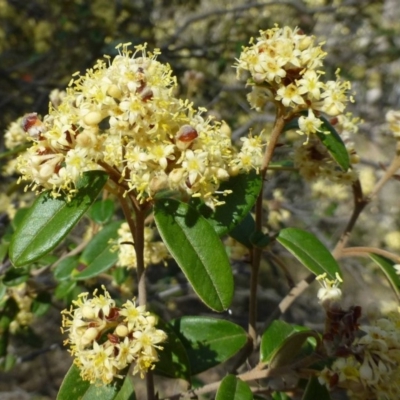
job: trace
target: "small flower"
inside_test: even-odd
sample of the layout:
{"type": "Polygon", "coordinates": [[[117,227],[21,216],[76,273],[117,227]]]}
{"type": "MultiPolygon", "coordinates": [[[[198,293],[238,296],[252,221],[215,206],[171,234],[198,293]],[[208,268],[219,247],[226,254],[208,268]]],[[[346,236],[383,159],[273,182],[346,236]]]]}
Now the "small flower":
{"type": "Polygon", "coordinates": [[[329,308],[331,305],[336,303],[340,301],[342,296],[342,292],[339,287],[339,285],[344,282],[337,272],[335,276],[335,280],[333,280],[326,278],[326,273],[323,274],[316,277],[317,280],[321,283],[322,287],[319,290],[317,296],[320,302],[325,308],[329,308]]]}

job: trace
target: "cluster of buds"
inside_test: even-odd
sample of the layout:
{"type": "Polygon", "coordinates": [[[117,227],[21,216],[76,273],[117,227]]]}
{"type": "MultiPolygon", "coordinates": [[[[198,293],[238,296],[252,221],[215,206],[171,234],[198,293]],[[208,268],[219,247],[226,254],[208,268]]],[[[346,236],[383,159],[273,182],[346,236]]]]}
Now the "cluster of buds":
{"type": "MultiPolygon", "coordinates": [[[[341,321],[350,329],[352,334],[348,336],[347,345],[339,347],[336,353],[336,359],[330,367],[326,367],[320,372],[319,381],[330,389],[337,387],[345,388],[350,398],[355,400],[368,399],[398,399],[400,395],[400,333],[399,329],[400,323],[400,312],[394,312],[385,317],[376,318],[370,325],[359,325],[355,323],[362,313],[360,307],[354,307],[342,316],[341,321]]],[[[340,332],[343,339],[347,332],[340,332]]]]}
{"type": "Polygon", "coordinates": [[[327,315],[326,328],[323,337],[323,341],[328,356],[334,358],[333,363],[322,370],[319,375],[319,381],[329,389],[342,388],[346,389],[350,399],[354,400],[375,399],[394,399],[400,397],[400,316],[399,312],[394,312],[385,317],[377,316],[370,325],[360,325],[358,321],[361,316],[361,307],[357,306],[344,310],[337,306],[326,309],[327,315]]]}
{"type": "Polygon", "coordinates": [[[239,78],[245,73],[250,73],[248,84],[252,86],[252,92],[247,96],[251,106],[257,110],[261,110],[267,102],[271,101],[291,110],[295,113],[302,111],[307,112],[299,118],[299,133],[309,136],[319,130],[322,122],[316,116],[320,111],[332,117],[342,114],[349,100],[347,93],[351,87],[349,82],[341,81],[337,70],[336,79],[323,82],[320,78],[323,73],[319,70],[327,53],[322,50],[321,44],[315,45],[315,38],[304,34],[299,28],[292,29],[288,27],[280,28],[276,26],[271,29],[260,31],[260,37],[250,42],[250,46],[244,48],[237,62],[237,74],[239,78]]]}
{"type": "Polygon", "coordinates": [[[158,359],[157,350],[163,349],[159,344],[165,341],[167,337],[164,331],[155,328],[156,318],[146,311],[144,306],[136,306],[134,301],[128,301],[119,308],[103,286],[104,295],[98,295],[95,290],[92,298],[88,300],[88,293],[82,293],[74,303],[70,310],[63,310],[62,331],[68,332],[69,336],[64,345],[70,345],[70,353],[75,357],[74,362],[80,370],[82,379],[95,383],[109,384],[116,377],[121,377],[120,372],[134,362],[133,374],[139,373],[143,377],[145,372],[153,368],[158,359]]]}
{"type": "MultiPolygon", "coordinates": [[[[32,182],[33,189],[51,189],[55,197],[61,191],[73,194],[77,181],[84,171],[103,169],[108,172],[115,183],[122,186],[126,192],[132,192],[139,201],[146,202],[161,190],[173,190],[186,195],[201,197],[212,206],[218,201],[213,196],[222,181],[227,180],[230,176],[259,166],[253,161],[250,166],[243,164],[232,145],[230,137],[221,127],[220,123],[204,117],[205,109],[195,110],[190,102],[175,98],[176,81],[169,66],[157,61],[158,50],[152,53],[146,51],[146,45],[136,46],[134,54],[128,49],[129,44],[118,46],[120,54],[113,59],[101,60],[84,75],[72,79],[66,93],[40,122],[35,113],[26,116],[22,122],[26,131],[35,143],[19,158],[18,167],[24,179],[32,182]]],[[[246,154],[251,150],[247,145],[246,154]]]]}

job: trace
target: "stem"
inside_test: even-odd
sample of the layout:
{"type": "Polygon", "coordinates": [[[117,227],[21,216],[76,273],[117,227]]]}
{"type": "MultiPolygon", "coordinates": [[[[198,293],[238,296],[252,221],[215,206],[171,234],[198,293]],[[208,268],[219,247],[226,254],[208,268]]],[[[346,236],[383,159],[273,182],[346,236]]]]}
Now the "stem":
{"type": "MultiPolygon", "coordinates": [[[[146,213],[146,207],[140,207],[136,199],[133,199],[129,194],[127,195],[130,200],[135,213],[136,219],[133,221],[131,210],[131,208],[126,198],[121,191],[118,197],[127,222],[134,239],[134,247],[136,255],[136,269],[138,285],[138,302],[139,306],[146,306],[147,302],[147,297],[145,275],[144,252],[144,233],[146,213]]],[[[145,376],[146,382],[147,400],[156,400],[153,375],[152,371],[148,371],[145,376]]]]}
{"type": "Polygon", "coordinates": [[[358,179],[352,186],[353,190],[354,208],[351,216],[338,242],[332,252],[332,254],[336,259],[340,257],[341,253],[348,241],[351,233],[361,213],[370,200],[364,197],[361,185],[358,179]]]}
{"type": "MultiPolygon", "coordinates": [[[[257,295],[258,277],[261,260],[262,249],[253,247],[250,283],[249,314],[249,318],[248,333],[253,342],[253,346],[255,345],[257,338],[256,324],[257,318],[257,295]]],[[[284,112],[284,108],[278,108],[278,113],[272,133],[265,152],[262,166],[260,171],[263,182],[264,180],[265,176],[273,155],[279,137],[283,129],[285,123],[284,112]]],[[[255,209],[256,217],[256,231],[261,232],[263,219],[263,183],[259,196],[258,196],[255,209]]]]}
{"type": "Polygon", "coordinates": [[[397,255],[385,250],[379,248],[371,247],[349,247],[342,250],[341,257],[364,256],[369,256],[371,253],[383,256],[383,257],[388,258],[395,262],[396,263],[400,263],[400,256],[397,255]]]}
{"type": "MultiPolygon", "coordinates": [[[[316,354],[313,354],[293,363],[290,365],[274,368],[263,368],[265,365],[259,364],[251,370],[241,374],[237,375],[237,378],[245,382],[253,381],[274,376],[291,375],[299,372],[305,378],[315,375],[316,370],[304,369],[320,360],[320,356],[316,354]]],[[[197,389],[192,389],[188,391],[174,395],[161,399],[162,400],[175,400],[193,398],[197,398],[204,394],[217,391],[222,381],[218,381],[204,386],[197,389]]],[[[263,388],[257,387],[251,387],[252,391],[255,392],[262,390],[263,392],[268,391],[273,391],[273,389],[267,386],[263,388]]]]}
{"type": "Polygon", "coordinates": [[[385,172],[385,173],[377,183],[369,197],[371,199],[378,194],[378,193],[384,185],[397,171],[400,167],[400,154],[397,154],[385,172]]]}
{"type": "Polygon", "coordinates": [[[136,255],[136,259],[137,263],[136,267],[138,283],[138,299],[139,305],[146,305],[147,301],[146,287],[145,278],[144,250],[144,230],[145,212],[142,210],[136,210],[136,228],[134,238],[134,243],[136,255]]]}

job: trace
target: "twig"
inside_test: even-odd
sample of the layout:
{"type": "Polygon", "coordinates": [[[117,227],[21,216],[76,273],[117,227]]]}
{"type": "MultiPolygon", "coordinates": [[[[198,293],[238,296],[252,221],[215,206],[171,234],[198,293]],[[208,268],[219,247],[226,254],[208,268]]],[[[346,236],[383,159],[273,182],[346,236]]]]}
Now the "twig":
{"type": "MultiPolygon", "coordinates": [[[[250,337],[253,341],[253,346],[255,346],[257,339],[256,323],[257,317],[257,295],[258,277],[261,260],[262,249],[255,247],[253,249],[251,267],[250,287],[249,310],[249,319],[248,332],[250,337]]],[[[279,137],[283,130],[285,122],[284,112],[285,114],[285,109],[279,106],[277,113],[276,121],[269,141],[265,152],[262,166],[260,172],[263,182],[269,165],[271,161],[279,137]]],[[[263,219],[263,184],[256,203],[256,231],[261,232],[263,219]]]]}
{"type": "Polygon", "coordinates": [[[342,250],[340,258],[341,257],[364,256],[368,256],[372,253],[373,254],[381,255],[382,256],[390,259],[397,263],[400,263],[400,256],[385,250],[379,248],[371,247],[349,247],[342,250]]]}

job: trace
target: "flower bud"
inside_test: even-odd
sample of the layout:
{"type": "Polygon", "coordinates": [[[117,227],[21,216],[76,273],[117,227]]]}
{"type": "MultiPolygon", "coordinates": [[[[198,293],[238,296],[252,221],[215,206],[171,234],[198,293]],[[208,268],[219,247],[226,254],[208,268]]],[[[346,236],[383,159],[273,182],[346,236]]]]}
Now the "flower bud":
{"type": "Polygon", "coordinates": [[[89,327],[91,328],[88,328],[82,337],[81,341],[83,346],[85,346],[93,342],[96,338],[98,334],[98,329],[94,327],[89,327]]]}
{"type": "Polygon", "coordinates": [[[177,147],[181,150],[187,149],[193,141],[194,140],[198,137],[198,134],[196,130],[190,125],[183,125],[179,130],[175,136],[176,142],[177,147]]]}
{"type": "Polygon", "coordinates": [[[96,125],[100,123],[103,118],[101,113],[98,111],[92,111],[88,113],[87,113],[83,118],[84,123],[88,125],[96,125]]]}
{"type": "Polygon", "coordinates": [[[32,139],[36,140],[40,139],[40,135],[44,132],[46,131],[45,125],[44,125],[42,121],[38,118],[37,113],[30,113],[25,115],[22,119],[21,124],[22,129],[29,134],[29,135],[32,139]]]}
{"type": "Polygon", "coordinates": [[[129,331],[126,325],[121,324],[117,326],[115,330],[115,334],[120,337],[126,337],[128,335],[129,331]]]}

